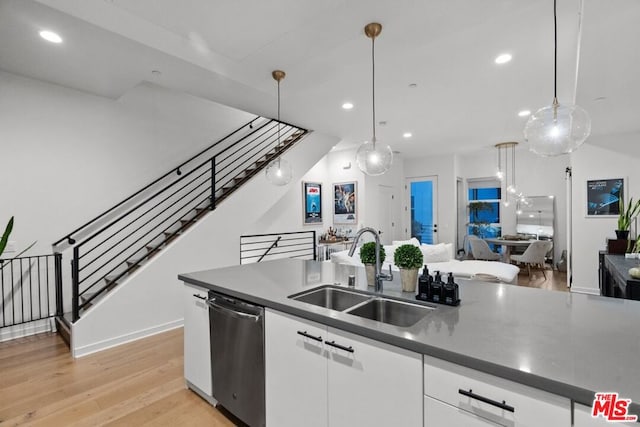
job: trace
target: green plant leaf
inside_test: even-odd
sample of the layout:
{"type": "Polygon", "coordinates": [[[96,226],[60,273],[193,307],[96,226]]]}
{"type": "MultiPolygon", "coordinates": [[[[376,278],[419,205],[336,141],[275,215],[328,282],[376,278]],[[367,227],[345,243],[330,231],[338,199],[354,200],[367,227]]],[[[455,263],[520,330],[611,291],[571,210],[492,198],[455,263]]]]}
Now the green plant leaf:
{"type": "Polygon", "coordinates": [[[2,236],[0,240],[0,256],[1,256],[5,249],[8,242],[9,236],[11,234],[13,227],[14,219],[13,215],[9,221],[2,236]]]}

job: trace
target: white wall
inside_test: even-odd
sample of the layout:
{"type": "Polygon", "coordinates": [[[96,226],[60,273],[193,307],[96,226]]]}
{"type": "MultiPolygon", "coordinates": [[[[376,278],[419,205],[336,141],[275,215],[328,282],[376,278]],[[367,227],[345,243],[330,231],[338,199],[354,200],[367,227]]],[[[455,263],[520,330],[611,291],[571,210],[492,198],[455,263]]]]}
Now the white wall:
{"type": "MultiPolygon", "coordinates": [[[[437,219],[438,231],[438,242],[451,243],[455,243],[456,223],[456,173],[457,162],[454,155],[446,155],[442,156],[432,156],[419,158],[405,159],[404,164],[404,178],[411,178],[433,176],[437,176],[438,183],[437,194],[437,203],[438,215],[437,219]]],[[[409,219],[409,215],[403,211],[402,219],[403,221],[403,228],[410,229],[409,219]]]]}
{"type": "MultiPolygon", "coordinates": [[[[526,196],[546,196],[553,195],[555,199],[554,259],[556,263],[560,258],[561,253],[566,247],[567,226],[566,222],[567,202],[565,174],[565,170],[570,164],[570,156],[548,157],[541,157],[523,148],[518,148],[516,152],[516,186],[526,196]]],[[[495,148],[492,147],[482,151],[459,155],[459,164],[458,175],[466,179],[495,177],[497,162],[495,148]]],[[[503,234],[515,234],[516,228],[516,207],[514,203],[507,207],[502,206],[501,211],[502,230],[503,234]]]]}
{"type": "Polygon", "coordinates": [[[0,71],[0,142],[2,150],[0,223],[3,228],[10,216],[15,215],[15,225],[11,239],[19,250],[37,239],[38,243],[28,254],[51,253],[51,243],[118,202],[229,132],[252,119],[254,115],[208,101],[146,83],[133,88],[117,101],[0,71]]]}
{"type": "MultiPolygon", "coordinates": [[[[400,201],[403,165],[402,157],[395,158],[391,169],[386,174],[376,177],[367,176],[359,170],[355,161],[355,149],[328,152],[325,156],[294,185],[290,186],[289,191],[258,220],[250,231],[252,233],[263,233],[308,230],[316,230],[318,236],[332,227],[344,230],[351,230],[352,234],[362,227],[367,226],[381,229],[380,218],[381,201],[379,199],[379,186],[383,185],[394,188],[397,193],[395,199],[400,201]],[[353,225],[333,224],[333,200],[332,183],[357,181],[357,223],[353,225]],[[302,216],[302,181],[318,182],[322,184],[322,205],[323,223],[316,225],[303,225],[302,216]]],[[[396,232],[388,236],[382,235],[383,242],[400,239],[400,223],[396,221],[396,232]]],[[[392,205],[393,217],[400,218],[400,202],[392,205]]]]}
{"type": "MultiPolygon", "coordinates": [[[[164,250],[151,262],[145,265],[126,281],[110,293],[73,325],[72,336],[72,348],[74,356],[80,356],[182,325],[183,313],[182,285],[177,278],[177,274],[239,264],[239,237],[256,229],[254,223],[283,198],[288,196],[289,191],[301,192],[299,181],[303,173],[308,170],[336,143],[336,139],[313,132],[284,155],[295,166],[293,182],[284,187],[276,187],[267,182],[264,174],[258,174],[233,195],[222,202],[218,208],[196,224],[164,250]]],[[[302,213],[298,203],[294,208],[287,206],[287,208],[302,213]]]]}
{"type": "MultiPolygon", "coordinates": [[[[598,251],[606,249],[606,238],[614,239],[617,226],[617,218],[608,218],[586,217],[586,181],[594,179],[613,178],[625,177],[625,189],[626,197],[632,197],[636,200],[640,199],[640,175],[639,158],[626,154],[616,152],[600,147],[613,136],[601,137],[593,136],[594,142],[601,146],[585,144],[571,155],[573,191],[572,215],[573,245],[572,269],[573,273],[572,291],[599,294],[598,281],[598,251]]],[[[637,146],[640,135],[616,136],[617,141],[632,147],[637,146]]]]}

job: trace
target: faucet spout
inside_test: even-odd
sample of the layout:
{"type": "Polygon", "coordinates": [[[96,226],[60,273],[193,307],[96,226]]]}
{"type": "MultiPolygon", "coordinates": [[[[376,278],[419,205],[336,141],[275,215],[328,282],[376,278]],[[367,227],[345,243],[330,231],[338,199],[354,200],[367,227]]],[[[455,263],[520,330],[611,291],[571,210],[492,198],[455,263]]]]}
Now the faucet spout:
{"type": "Polygon", "coordinates": [[[348,253],[349,256],[353,256],[359,240],[364,233],[370,233],[374,236],[375,244],[375,293],[383,293],[383,287],[382,280],[393,280],[393,276],[390,269],[388,275],[381,271],[380,250],[380,237],[378,232],[374,229],[370,227],[366,227],[359,230],[358,231],[355,236],[351,247],[348,253]]]}

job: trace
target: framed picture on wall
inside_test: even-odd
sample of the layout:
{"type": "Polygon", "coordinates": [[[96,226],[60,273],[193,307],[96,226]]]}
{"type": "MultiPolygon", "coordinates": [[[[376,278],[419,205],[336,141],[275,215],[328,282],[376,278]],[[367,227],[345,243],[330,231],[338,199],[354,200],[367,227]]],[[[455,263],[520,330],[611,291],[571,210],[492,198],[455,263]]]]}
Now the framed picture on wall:
{"type": "Polygon", "coordinates": [[[334,224],[357,224],[357,182],[346,182],[344,183],[337,183],[333,184],[333,192],[334,196],[333,221],[334,224]]]}
{"type": "Polygon", "coordinates": [[[613,179],[599,179],[587,181],[586,214],[587,217],[617,217],[620,211],[619,206],[619,199],[624,196],[624,178],[615,178],[613,179]]]}
{"type": "Polygon", "coordinates": [[[320,183],[307,182],[303,182],[303,210],[304,214],[303,221],[303,225],[322,224],[323,221],[322,214],[322,187],[320,183]]]}

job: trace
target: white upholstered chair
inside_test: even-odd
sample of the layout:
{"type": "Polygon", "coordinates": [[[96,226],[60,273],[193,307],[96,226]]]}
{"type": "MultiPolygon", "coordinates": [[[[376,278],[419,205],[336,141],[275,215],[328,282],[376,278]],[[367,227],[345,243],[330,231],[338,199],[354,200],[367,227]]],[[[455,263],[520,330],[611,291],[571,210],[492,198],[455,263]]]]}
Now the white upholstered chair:
{"type": "Polygon", "coordinates": [[[531,243],[522,255],[511,255],[510,259],[519,263],[523,263],[527,265],[527,269],[529,276],[531,266],[538,266],[542,269],[543,275],[546,280],[545,263],[546,254],[552,249],[553,245],[552,241],[543,241],[539,240],[531,243]]]}
{"type": "Polygon", "coordinates": [[[471,249],[471,253],[474,259],[479,260],[495,261],[499,261],[501,257],[500,254],[493,252],[490,248],[487,242],[482,239],[478,238],[470,238],[468,241],[471,249]]]}

